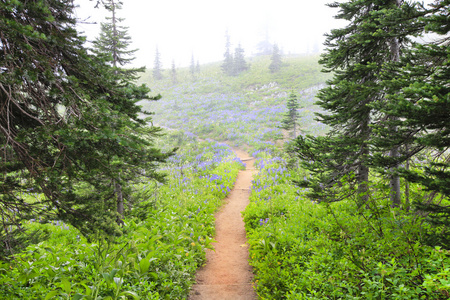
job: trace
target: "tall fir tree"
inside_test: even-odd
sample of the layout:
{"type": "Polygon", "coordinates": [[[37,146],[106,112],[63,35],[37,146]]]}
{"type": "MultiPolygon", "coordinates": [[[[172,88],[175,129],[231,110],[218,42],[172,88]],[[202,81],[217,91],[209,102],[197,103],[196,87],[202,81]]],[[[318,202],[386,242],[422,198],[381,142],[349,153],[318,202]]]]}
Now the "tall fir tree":
{"type": "Polygon", "coordinates": [[[176,67],[174,59],[172,62],[171,73],[171,79],[173,84],[177,84],[178,83],[177,72],[176,67]]]}
{"type": "Polygon", "coordinates": [[[233,56],[231,52],[231,46],[230,37],[227,29],[225,36],[226,39],[224,56],[224,60],[221,66],[222,71],[227,75],[233,75],[234,69],[234,61],[233,56]]]}
{"type": "MultiPolygon", "coordinates": [[[[115,74],[120,77],[118,84],[129,85],[131,80],[137,80],[139,72],[143,72],[145,69],[144,67],[138,68],[124,68],[128,65],[135,59],[134,53],[138,50],[129,50],[128,48],[131,43],[131,39],[127,32],[127,28],[119,24],[125,20],[118,17],[118,12],[122,7],[122,2],[115,0],[108,0],[103,2],[107,10],[111,13],[111,17],[106,17],[106,22],[101,22],[101,29],[99,37],[94,42],[94,47],[98,55],[111,55],[110,64],[113,66],[115,74]]],[[[125,213],[124,210],[125,197],[122,182],[126,182],[132,179],[124,175],[126,180],[119,178],[113,179],[114,188],[117,198],[117,211],[120,217],[117,222],[121,223],[125,213]]],[[[132,207],[129,202],[129,207],[132,207]]]]}
{"type": "Polygon", "coordinates": [[[446,206],[432,201],[433,197],[440,195],[445,199],[450,199],[450,158],[448,151],[450,144],[450,85],[450,51],[449,0],[440,0],[433,3],[429,9],[422,9],[417,12],[415,27],[434,34],[434,41],[426,43],[417,43],[410,49],[405,50],[400,60],[391,62],[380,76],[388,95],[386,105],[376,107],[384,114],[392,116],[392,118],[374,125],[376,133],[374,144],[381,152],[394,147],[398,148],[398,155],[394,157],[385,157],[377,154],[374,159],[375,163],[381,167],[388,167],[392,165],[400,166],[397,173],[407,181],[421,185],[425,191],[429,191],[429,196],[414,204],[418,209],[427,212],[429,221],[436,228],[428,236],[428,242],[433,245],[439,245],[448,248],[450,244],[449,234],[450,212],[446,206]]]}
{"type": "Polygon", "coordinates": [[[277,44],[274,44],[271,57],[271,62],[269,66],[269,70],[273,73],[278,72],[281,68],[282,64],[282,60],[281,55],[279,48],[277,44]]]}
{"type": "Polygon", "coordinates": [[[233,66],[233,70],[232,75],[236,76],[249,69],[246,61],[245,59],[244,50],[241,46],[241,44],[238,44],[238,46],[235,50],[234,57],[233,66]]]}
{"type": "Polygon", "coordinates": [[[155,56],[153,68],[153,76],[156,80],[160,80],[163,79],[162,68],[161,56],[159,51],[158,47],[156,47],[155,54],[155,56]]]}
{"type": "MultiPolygon", "coordinates": [[[[395,207],[401,207],[401,195],[400,178],[396,172],[399,166],[397,165],[392,165],[390,172],[390,195],[391,205],[395,207]]],[[[388,41],[390,49],[390,53],[389,60],[387,63],[391,62],[395,63],[399,62],[400,58],[400,40],[397,36],[393,35],[388,41]]],[[[394,159],[399,155],[399,150],[397,145],[392,145],[389,151],[389,156],[394,159]]],[[[394,3],[398,9],[391,12],[395,19],[397,13],[400,11],[399,9],[402,4],[403,0],[393,0],[394,3]]],[[[394,119],[397,117],[388,114],[388,119],[394,119]]],[[[397,126],[392,126],[390,130],[397,131],[397,126]]],[[[388,26],[390,21],[384,23],[388,26]]]]}
{"type": "Polygon", "coordinates": [[[269,34],[268,24],[265,24],[264,33],[264,39],[259,42],[258,43],[256,47],[258,51],[258,55],[269,55],[272,53],[273,45],[270,43],[269,34]]]}
{"type": "Polygon", "coordinates": [[[299,131],[298,128],[298,120],[300,116],[299,109],[300,107],[297,96],[294,92],[291,92],[290,96],[287,102],[287,111],[283,118],[281,122],[281,128],[286,130],[288,131],[292,131],[293,137],[294,138],[296,138],[299,131]]]}
{"type": "Polygon", "coordinates": [[[189,69],[192,77],[195,77],[195,61],[194,56],[192,53],[190,67],[189,69]]]}
{"type": "MultiPolygon", "coordinates": [[[[449,146],[448,137],[448,119],[446,115],[448,111],[448,101],[449,87],[445,83],[449,80],[448,53],[449,38],[448,34],[449,28],[446,23],[446,13],[448,13],[448,0],[440,0],[433,4],[431,9],[424,10],[418,14],[416,26],[440,36],[435,41],[428,43],[416,43],[412,48],[405,51],[400,61],[388,65],[385,72],[380,75],[383,84],[388,93],[388,101],[382,106],[376,107],[383,113],[394,117],[389,120],[375,124],[377,135],[374,145],[382,149],[386,149],[396,145],[400,146],[399,157],[387,158],[377,155],[376,160],[383,166],[394,164],[398,165],[403,164],[409,159],[421,153],[431,151],[437,154],[445,155],[444,149],[449,146]],[[396,130],[392,131],[393,126],[396,130]]],[[[428,184],[429,178],[423,180],[422,184],[426,185],[429,189],[448,194],[448,191],[437,183],[433,189],[432,179],[428,184]]],[[[416,172],[405,172],[411,175],[416,172]]],[[[427,173],[424,169],[423,176],[427,173]]]]}
{"type": "Polygon", "coordinates": [[[2,220],[8,220],[0,226],[0,238],[8,250],[12,250],[15,237],[10,226],[20,230],[23,220],[35,219],[48,220],[61,220],[71,223],[84,234],[93,237],[100,232],[112,235],[121,234],[117,223],[116,202],[111,179],[126,173],[141,176],[142,170],[146,170],[145,176],[161,180],[164,176],[155,170],[167,156],[154,146],[152,140],[160,129],[146,126],[146,121],[140,117],[143,112],[136,102],[148,98],[148,87],[134,85],[128,78],[121,75],[112,67],[110,58],[91,54],[85,47],[84,39],[77,33],[73,16],[73,5],[71,1],[8,1],[0,3],[0,41],[1,55],[0,98],[5,109],[0,110],[0,128],[1,156],[7,158],[0,161],[0,212],[2,220]],[[30,191],[43,195],[31,203],[25,199],[30,191]]]}
{"type": "Polygon", "coordinates": [[[309,168],[319,176],[310,183],[315,186],[321,186],[323,190],[329,190],[325,193],[333,202],[333,191],[339,191],[336,187],[343,178],[349,179],[358,186],[357,190],[349,189],[348,194],[356,194],[360,205],[367,204],[369,197],[368,183],[369,179],[369,158],[371,154],[369,145],[373,136],[371,126],[375,122],[374,117],[382,117],[373,111],[373,104],[384,102],[385,92],[377,75],[384,70],[384,63],[394,60],[393,47],[394,40],[396,47],[396,55],[408,42],[408,37],[415,29],[409,26],[410,22],[404,17],[406,24],[400,24],[390,19],[405,14],[413,14],[414,8],[406,4],[401,12],[396,0],[376,2],[370,1],[351,1],[344,3],[334,3],[329,6],[341,9],[336,17],[350,22],[345,28],[332,30],[326,41],[327,49],[320,62],[326,67],[326,71],[335,73],[333,79],[328,82],[328,87],[320,91],[318,104],[325,109],[326,113],[318,114],[320,121],[330,126],[332,129],[327,139],[310,138],[309,141],[299,140],[299,151],[305,150],[309,153],[314,153],[316,157],[311,164],[305,163],[305,167],[309,168]],[[327,149],[328,153],[318,152],[309,152],[309,149],[321,149],[327,149]],[[324,178],[324,174],[329,174],[328,178],[324,178]]]}
{"type": "Polygon", "coordinates": [[[129,47],[131,44],[131,38],[128,33],[128,27],[120,25],[124,20],[123,18],[119,18],[117,14],[122,7],[122,2],[117,0],[108,0],[103,2],[107,10],[111,13],[111,17],[106,17],[106,22],[102,22],[101,24],[99,37],[93,42],[96,53],[104,55],[112,55],[110,62],[115,69],[123,75],[134,79],[138,78],[137,73],[145,71],[145,67],[137,68],[124,68],[124,66],[129,65],[135,58],[135,54],[138,49],[134,49],[130,50],[129,47]]]}

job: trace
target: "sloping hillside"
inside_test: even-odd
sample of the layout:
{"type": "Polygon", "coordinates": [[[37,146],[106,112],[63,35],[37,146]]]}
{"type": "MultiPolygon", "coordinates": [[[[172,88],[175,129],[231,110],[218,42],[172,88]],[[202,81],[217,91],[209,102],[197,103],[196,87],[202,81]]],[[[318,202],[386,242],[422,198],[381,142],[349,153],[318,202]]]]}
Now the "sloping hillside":
{"type": "Polygon", "coordinates": [[[165,79],[161,80],[154,80],[151,75],[151,69],[140,79],[152,89],[153,93],[162,95],[162,99],[155,102],[147,102],[143,104],[144,108],[155,113],[154,119],[155,123],[164,128],[176,129],[205,138],[210,138],[221,141],[226,141],[237,146],[243,146],[247,145],[253,148],[259,148],[262,144],[273,143],[283,138],[282,130],[278,128],[281,120],[286,110],[286,100],[291,92],[295,92],[302,107],[301,112],[302,117],[300,121],[304,133],[321,134],[326,130],[324,125],[315,122],[313,112],[316,110],[314,96],[326,80],[328,75],[321,72],[321,67],[318,63],[319,56],[299,56],[285,57],[280,71],[276,73],[269,73],[270,57],[255,57],[249,61],[250,69],[237,77],[227,76],[223,74],[220,67],[221,63],[214,63],[201,66],[199,72],[191,74],[188,68],[176,70],[177,84],[172,81],[171,70],[164,70],[165,79]]]}

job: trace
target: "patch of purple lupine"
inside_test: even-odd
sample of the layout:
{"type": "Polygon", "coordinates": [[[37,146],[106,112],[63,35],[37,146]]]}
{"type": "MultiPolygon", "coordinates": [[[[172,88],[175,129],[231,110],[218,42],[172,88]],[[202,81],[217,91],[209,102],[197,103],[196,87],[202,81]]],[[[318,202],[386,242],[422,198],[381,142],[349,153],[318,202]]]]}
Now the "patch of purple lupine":
{"type": "Polygon", "coordinates": [[[266,219],[260,219],[260,221],[259,225],[262,226],[266,225],[269,221],[269,218],[264,218],[266,219]]]}

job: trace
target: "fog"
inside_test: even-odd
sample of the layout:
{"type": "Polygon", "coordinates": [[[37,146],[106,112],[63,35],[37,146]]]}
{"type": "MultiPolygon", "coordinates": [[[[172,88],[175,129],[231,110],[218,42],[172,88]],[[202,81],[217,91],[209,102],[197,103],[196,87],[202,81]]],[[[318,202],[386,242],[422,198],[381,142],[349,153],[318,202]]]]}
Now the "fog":
{"type": "MultiPolygon", "coordinates": [[[[246,57],[258,53],[257,44],[267,38],[269,42],[278,44],[284,54],[295,54],[319,51],[323,48],[324,34],[344,25],[343,21],[334,19],[337,9],[330,8],[325,4],[334,1],[326,0],[229,0],[225,1],[215,0],[165,0],[161,1],[137,0],[123,0],[123,8],[118,11],[118,16],[125,19],[121,24],[128,27],[128,32],[133,41],[131,49],[140,49],[136,54],[135,66],[153,67],[156,47],[158,47],[164,68],[170,68],[173,60],[177,67],[189,66],[192,57],[201,64],[209,62],[222,60],[225,49],[225,32],[228,30],[232,45],[232,50],[240,44],[244,48],[246,57]]],[[[104,21],[107,14],[103,8],[94,9],[95,3],[91,0],[75,0],[80,6],[76,11],[77,18],[81,21],[79,27],[91,41],[98,35],[100,22],[104,21]]]]}

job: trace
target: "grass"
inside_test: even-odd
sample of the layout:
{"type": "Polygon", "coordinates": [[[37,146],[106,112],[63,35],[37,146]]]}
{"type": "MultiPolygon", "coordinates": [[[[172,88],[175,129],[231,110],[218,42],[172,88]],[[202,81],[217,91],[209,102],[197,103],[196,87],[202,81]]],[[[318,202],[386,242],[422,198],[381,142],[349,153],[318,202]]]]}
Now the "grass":
{"type": "Polygon", "coordinates": [[[175,128],[200,137],[226,142],[237,147],[246,147],[250,149],[264,148],[268,143],[274,145],[283,139],[284,135],[280,127],[282,116],[287,111],[286,102],[290,93],[295,91],[300,101],[302,117],[300,121],[303,133],[316,134],[323,134],[327,130],[326,126],[314,120],[313,113],[318,109],[314,104],[315,94],[329,76],[320,72],[320,66],[317,62],[319,56],[299,56],[285,57],[282,69],[277,73],[270,73],[268,69],[270,58],[266,56],[250,59],[250,69],[236,77],[225,76],[220,69],[220,63],[214,63],[202,66],[200,72],[193,75],[186,69],[178,70],[178,83],[173,84],[167,73],[165,79],[153,81],[149,71],[141,78],[141,82],[145,82],[152,87],[155,94],[162,94],[162,100],[155,102],[143,102],[142,104],[146,110],[155,112],[154,120],[156,124],[165,128],[175,128]]]}

